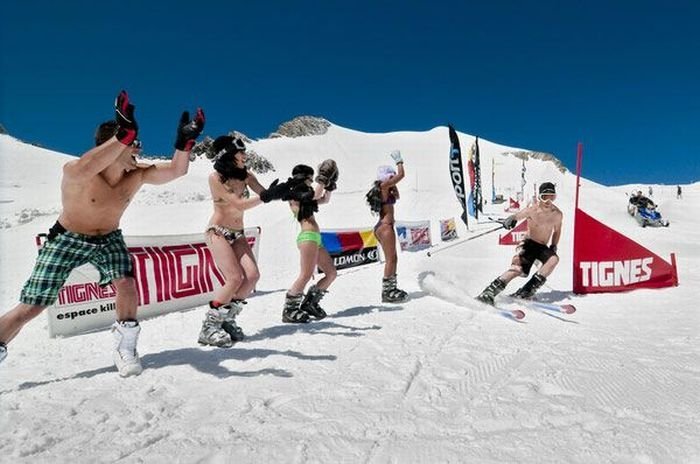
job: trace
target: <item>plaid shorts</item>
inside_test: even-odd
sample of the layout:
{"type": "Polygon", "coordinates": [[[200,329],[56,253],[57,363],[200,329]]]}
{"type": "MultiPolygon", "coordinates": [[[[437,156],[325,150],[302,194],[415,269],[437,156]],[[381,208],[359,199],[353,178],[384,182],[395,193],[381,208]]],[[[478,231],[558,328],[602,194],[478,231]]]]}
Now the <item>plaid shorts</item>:
{"type": "Polygon", "coordinates": [[[87,263],[94,265],[100,273],[100,280],[99,285],[104,286],[116,279],[128,276],[133,276],[133,269],[131,259],[120,229],[104,235],[92,236],[65,231],[47,241],[40,250],[33,272],[21,291],[20,301],[26,304],[44,306],[52,305],[58,297],[59,292],[73,269],[87,263]]]}

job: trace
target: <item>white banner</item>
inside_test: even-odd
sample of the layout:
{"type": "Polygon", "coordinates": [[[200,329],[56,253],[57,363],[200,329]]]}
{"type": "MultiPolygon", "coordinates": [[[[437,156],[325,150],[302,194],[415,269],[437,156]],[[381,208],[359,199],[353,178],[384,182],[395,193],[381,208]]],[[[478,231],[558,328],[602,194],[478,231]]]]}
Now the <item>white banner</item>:
{"type": "MultiPolygon", "coordinates": [[[[214,291],[223,285],[224,280],[204,240],[204,233],[197,234],[153,236],[124,236],[132,258],[138,297],[138,319],[143,320],[167,313],[204,305],[212,299],[214,291]]],[[[59,293],[56,303],[47,308],[49,337],[70,336],[107,328],[115,321],[115,288],[110,284],[104,287],[99,287],[99,273],[94,266],[88,264],[74,269],[59,293]]],[[[259,227],[245,228],[245,234],[257,261],[261,231],[259,227]]]]}
{"type": "Polygon", "coordinates": [[[431,247],[430,221],[417,221],[413,222],[397,221],[395,225],[398,240],[402,251],[416,251],[431,247]]]}

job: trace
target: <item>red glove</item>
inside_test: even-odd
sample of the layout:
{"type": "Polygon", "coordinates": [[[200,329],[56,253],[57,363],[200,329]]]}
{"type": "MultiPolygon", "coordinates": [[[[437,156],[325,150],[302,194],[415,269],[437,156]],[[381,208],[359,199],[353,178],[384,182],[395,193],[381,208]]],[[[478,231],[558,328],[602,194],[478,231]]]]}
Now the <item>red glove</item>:
{"type": "Polygon", "coordinates": [[[202,109],[198,108],[195,116],[193,120],[190,120],[190,116],[188,111],[184,111],[179,122],[177,132],[177,136],[175,144],[175,149],[183,151],[191,151],[197,138],[203,131],[205,124],[205,116],[202,109]]]}
{"type": "Polygon", "coordinates": [[[115,118],[118,125],[118,129],[116,135],[117,139],[123,144],[128,146],[135,140],[138,134],[138,125],[134,117],[134,106],[130,102],[127,92],[122,90],[115,100],[115,118]]]}

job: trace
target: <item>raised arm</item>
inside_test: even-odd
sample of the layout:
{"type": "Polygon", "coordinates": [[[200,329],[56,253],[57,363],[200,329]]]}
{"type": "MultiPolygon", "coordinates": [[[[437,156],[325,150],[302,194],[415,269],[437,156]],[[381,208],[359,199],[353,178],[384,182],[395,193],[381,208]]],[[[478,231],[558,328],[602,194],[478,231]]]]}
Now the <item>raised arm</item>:
{"type": "Polygon", "coordinates": [[[194,119],[190,120],[189,112],[186,111],[182,113],[178,126],[177,133],[177,138],[175,144],[175,151],[172,160],[167,163],[160,163],[152,166],[146,169],[143,174],[143,179],[144,183],[153,184],[163,184],[185,175],[188,171],[190,159],[189,155],[196,140],[203,130],[205,123],[205,116],[202,109],[198,108],[197,112],[194,119]]]}
{"type": "Polygon", "coordinates": [[[262,185],[257,178],[253,173],[249,171],[246,180],[248,187],[254,192],[259,195],[265,190],[266,190],[262,185]]]}
{"type": "Polygon", "coordinates": [[[386,180],[381,183],[380,187],[383,189],[387,189],[392,187],[399,183],[405,176],[404,162],[402,158],[401,152],[399,150],[395,150],[390,153],[390,155],[396,164],[397,168],[397,174],[386,180]]]}
{"type": "Polygon", "coordinates": [[[63,166],[64,176],[74,182],[83,182],[95,176],[117,160],[122,153],[133,143],[138,134],[138,125],[134,116],[135,107],[130,102],[127,92],[122,90],[115,100],[115,117],[117,124],[117,134],[105,142],[82,155],[78,160],[72,161],[63,166]]]}

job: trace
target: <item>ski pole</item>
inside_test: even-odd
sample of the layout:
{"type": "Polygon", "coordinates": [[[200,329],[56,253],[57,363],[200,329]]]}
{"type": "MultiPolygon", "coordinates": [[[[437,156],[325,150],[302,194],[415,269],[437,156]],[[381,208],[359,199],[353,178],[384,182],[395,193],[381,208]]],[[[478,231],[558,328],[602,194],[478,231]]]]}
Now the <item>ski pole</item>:
{"type": "Polygon", "coordinates": [[[483,232],[476,235],[468,238],[459,242],[448,245],[433,252],[427,252],[427,256],[430,257],[437,253],[443,251],[470,241],[491,233],[498,231],[505,227],[501,224],[500,226],[483,232]]]}

